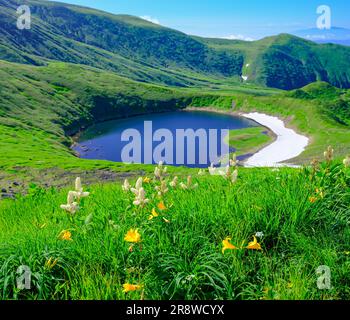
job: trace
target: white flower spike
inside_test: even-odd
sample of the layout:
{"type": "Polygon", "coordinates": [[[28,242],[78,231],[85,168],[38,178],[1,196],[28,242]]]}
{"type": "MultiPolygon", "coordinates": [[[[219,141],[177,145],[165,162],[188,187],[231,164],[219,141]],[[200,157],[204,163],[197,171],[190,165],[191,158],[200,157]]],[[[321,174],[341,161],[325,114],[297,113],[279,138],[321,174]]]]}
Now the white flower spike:
{"type": "Polygon", "coordinates": [[[81,198],[87,197],[91,194],[88,192],[84,192],[82,187],[81,178],[79,177],[77,177],[75,181],[75,191],[73,191],[74,196],[76,197],[79,202],[81,198]]]}
{"type": "Polygon", "coordinates": [[[135,199],[136,200],[132,203],[136,206],[139,206],[144,207],[149,201],[150,200],[146,198],[145,194],[145,190],[142,188],[140,188],[137,192],[135,199]]]}
{"type": "Polygon", "coordinates": [[[127,192],[128,191],[130,190],[131,186],[128,180],[129,179],[125,179],[123,184],[122,187],[123,191],[127,192]]]}
{"type": "Polygon", "coordinates": [[[139,193],[140,188],[141,189],[143,185],[143,180],[141,176],[140,178],[138,178],[137,182],[136,180],[135,188],[132,188],[130,189],[132,193],[133,192],[136,195],[140,194],[139,193]]]}
{"type": "Polygon", "coordinates": [[[68,212],[73,215],[74,214],[79,210],[79,206],[77,202],[74,201],[75,196],[75,192],[73,191],[69,191],[67,198],[67,204],[63,205],[60,206],[60,208],[68,212]]]}

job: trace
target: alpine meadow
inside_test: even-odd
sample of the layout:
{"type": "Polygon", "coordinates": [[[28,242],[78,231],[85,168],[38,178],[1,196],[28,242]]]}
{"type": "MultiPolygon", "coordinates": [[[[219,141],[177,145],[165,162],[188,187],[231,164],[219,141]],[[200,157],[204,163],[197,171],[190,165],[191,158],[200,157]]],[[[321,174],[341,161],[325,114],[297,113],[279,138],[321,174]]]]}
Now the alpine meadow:
{"type": "MultiPolygon", "coordinates": [[[[51,1],[27,0],[0,0],[0,300],[326,300],[350,300],[350,47],[333,43],[318,43],[286,33],[265,37],[253,41],[193,36],[129,14],[115,14],[87,7],[51,1]],[[193,130],[193,143],[212,129],[226,129],[229,133],[223,140],[230,151],[216,162],[203,166],[174,165],[163,160],[116,162],[109,156],[115,150],[122,126],[135,130],[144,126],[143,119],[155,123],[169,135],[180,130],[193,130]],[[18,28],[19,15],[26,13],[26,8],[30,8],[30,27],[18,28]]],[[[149,142],[151,147],[167,142],[165,135],[139,141],[140,154],[155,151],[143,147],[149,142]]],[[[181,145],[182,155],[189,157],[199,148],[199,157],[204,154],[203,146],[191,151],[188,142],[181,145]]],[[[173,139],[170,147],[162,151],[178,157],[179,147],[173,139]]]]}

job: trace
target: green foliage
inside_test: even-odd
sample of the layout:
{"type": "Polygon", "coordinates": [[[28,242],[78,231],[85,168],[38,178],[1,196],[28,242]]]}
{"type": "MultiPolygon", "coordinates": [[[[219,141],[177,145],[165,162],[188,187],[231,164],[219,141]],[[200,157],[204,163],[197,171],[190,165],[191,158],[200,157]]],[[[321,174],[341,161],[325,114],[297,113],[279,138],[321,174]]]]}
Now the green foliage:
{"type": "Polygon", "coordinates": [[[237,150],[237,155],[242,155],[253,154],[272,142],[273,140],[272,133],[267,129],[263,127],[253,127],[249,128],[230,131],[229,140],[229,145],[237,150]]]}
{"type": "Polygon", "coordinates": [[[298,88],[317,80],[328,82],[337,87],[350,88],[350,48],[337,45],[325,44],[321,45],[285,34],[251,42],[210,39],[195,37],[145,21],[139,18],[125,15],[116,15],[72,5],[45,1],[28,0],[35,25],[29,30],[18,30],[15,26],[15,10],[22,1],[12,0],[1,0],[0,5],[0,59],[12,62],[35,65],[44,65],[49,61],[59,61],[90,66],[115,73],[138,81],[181,87],[208,86],[213,82],[226,83],[233,81],[237,84],[242,82],[242,74],[248,76],[248,83],[288,90],[298,88]]]}
{"type": "Polygon", "coordinates": [[[249,82],[257,83],[261,85],[287,90],[299,88],[316,81],[324,81],[340,88],[349,88],[350,60],[350,48],[331,44],[324,44],[320,45],[297,37],[286,34],[282,34],[274,37],[268,37],[261,40],[252,42],[222,40],[214,39],[207,39],[201,40],[212,48],[233,52],[239,50],[244,56],[244,64],[249,64],[249,67],[244,67],[244,74],[248,76],[249,82]]]}
{"type": "MultiPolygon", "coordinates": [[[[80,205],[82,209],[72,217],[58,207],[66,201],[66,190],[39,190],[15,201],[0,202],[0,259],[1,271],[0,290],[2,299],[140,299],[141,293],[145,299],[323,299],[346,299],[349,295],[349,243],[350,171],[335,163],[330,165],[323,164],[315,173],[312,168],[271,170],[265,169],[240,169],[238,182],[233,185],[221,177],[200,176],[194,179],[200,186],[195,190],[171,189],[162,199],[168,210],[160,212],[156,207],[160,200],[155,194],[156,180],[144,185],[150,203],[145,208],[137,208],[132,204],[134,197],[132,193],[124,192],[119,184],[95,185],[88,188],[91,193],[80,205]],[[263,251],[237,250],[221,252],[223,239],[229,236],[237,247],[246,246],[256,232],[263,232],[264,236],[260,240],[263,251]],[[32,290],[18,290],[16,286],[16,271],[19,265],[28,265],[33,273],[32,290]],[[332,273],[332,290],[318,290],[316,269],[322,265],[330,266],[332,273]],[[134,245],[131,253],[124,237],[129,228],[138,228],[143,242],[134,245]],[[143,284],[145,293],[139,291],[123,294],[122,283],[143,284]],[[73,241],[58,240],[62,230],[70,230],[73,241]],[[156,208],[160,216],[149,219],[152,208],[156,208]],[[51,268],[48,262],[51,258],[58,262],[51,268]]],[[[180,181],[186,178],[180,175],[180,181]]]]}

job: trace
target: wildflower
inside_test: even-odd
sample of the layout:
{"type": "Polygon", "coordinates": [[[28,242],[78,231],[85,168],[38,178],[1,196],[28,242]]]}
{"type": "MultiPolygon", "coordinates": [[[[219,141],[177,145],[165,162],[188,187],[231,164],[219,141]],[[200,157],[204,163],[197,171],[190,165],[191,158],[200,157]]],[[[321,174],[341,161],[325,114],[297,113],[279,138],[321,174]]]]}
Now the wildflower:
{"type": "Polygon", "coordinates": [[[316,203],[318,199],[319,198],[313,196],[309,198],[309,202],[313,204],[314,203],[316,203]]]}
{"type": "Polygon", "coordinates": [[[323,199],[324,197],[324,192],[320,189],[317,188],[315,191],[318,196],[323,199]]]}
{"type": "Polygon", "coordinates": [[[225,179],[229,180],[232,184],[236,183],[236,182],[238,178],[238,169],[235,169],[232,173],[230,166],[227,166],[224,171],[220,172],[220,173],[225,179]]]}
{"type": "Polygon", "coordinates": [[[346,157],[343,161],[343,163],[346,168],[350,167],[350,155],[346,157]]]}
{"type": "Polygon", "coordinates": [[[53,267],[57,264],[58,260],[59,259],[53,259],[51,256],[45,263],[45,268],[49,269],[49,270],[53,269],[53,267]]]}
{"type": "Polygon", "coordinates": [[[71,232],[67,230],[64,230],[60,233],[59,238],[61,240],[68,241],[72,241],[72,237],[71,239],[72,235],[71,232]]]}
{"type": "Polygon", "coordinates": [[[226,176],[229,170],[229,165],[225,168],[223,169],[215,168],[213,163],[210,164],[212,165],[208,168],[210,175],[220,175],[224,177],[226,176]]]}
{"type": "Polygon", "coordinates": [[[215,168],[213,163],[210,164],[212,165],[208,168],[210,175],[215,175],[216,173],[216,168],[215,168]]]}
{"type": "Polygon", "coordinates": [[[75,191],[72,192],[79,202],[81,198],[87,197],[91,194],[88,192],[84,192],[82,186],[81,182],[81,178],[79,177],[77,177],[75,181],[75,191]]]}
{"type": "Polygon", "coordinates": [[[130,190],[131,186],[128,180],[129,179],[125,179],[123,184],[122,187],[123,191],[127,192],[128,191],[130,190]]]}
{"type": "Polygon", "coordinates": [[[178,177],[176,175],[173,180],[169,183],[170,186],[174,188],[177,186],[178,181],[178,177]]]}
{"type": "Polygon", "coordinates": [[[75,196],[75,192],[71,191],[69,191],[67,198],[67,204],[63,205],[60,206],[60,208],[70,213],[70,214],[74,214],[79,210],[79,206],[77,202],[74,201],[75,196]]]}
{"type": "Polygon", "coordinates": [[[201,176],[205,175],[205,171],[202,169],[200,169],[198,173],[199,176],[201,176]]]}
{"type": "Polygon", "coordinates": [[[222,253],[223,255],[226,250],[236,250],[239,249],[232,244],[230,242],[232,239],[228,237],[226,239],[222,241],[223,246],[222,251],[222,253]]]}
{"type": "Polygon", "coordinates": [[[154,207],[152,210],[151,216],[150,214],[149,219],[150,220],[152,220],[154,218],[159,216],[159,215],[156,211],[154,207]]]}
{"type": "Polygon", "coordinates": [[[162,196],[170,190],[167,187],[167,185],[165,181],[163,180],[162,179],[161,184],[160,186],[156,186],[155,189],[157,192],[158,190],[158,196],[162,196]]]}
{"type": "Polygon", "coordinates": [[[135,243],[139,243],[141,240],[141,236],[138,231],[138,229],[130,229],[125,236],[124,239],[126,242],[135,243]]]}
{"type": "Polygon", "coordinates": [[[161,177],[161,173],[159,168],[157,167],[156,166],[154,173],[155,177],[158,179],[162,178],[161,177]]]}
{"type": "Polygon", "coordinates": [[[261,246],[258,242],[256,236],[253,236],[253,240],[254,238],[253,242],[248,243],[248,246],[246,248],[250,250],[262,250],[261,246]]]}
{"type": "Polygon", "coordinates": [[[262,232],[257,232],[255,235],[255,237],[260,238],[264,237],[264,233],[262,232]]]}
{"type": "Polygon", "coordinates": [[[184,190],[187,190],[188,188],[186,184],[182,182],[180,184],[180,188],[184,190]]]}
{"type": "Polygon", "coordinates": [[[232,159],[229,160],[229,162],[230,166],[235,167],[238,165],[239,161],[238,162],[236,154],[233,154],[232,159]]]}
{"type": "Polygon", "coordinates": [[[167,220],[167,219],[163,217],[163,219],[166,223],[170,223],[170,220],[167,220]]]}
{"type": "Polygon", "coordinates": [[[141,177],[136,181],[135,188],[132,188],[130,189],[132,193],[133,192],[136,195],[138,195],[141,188],[142,188],[143,184],[143,180],[141,177]]]}
{"type": "Polygon", "coordinates": [[[334,150],[330,145],[324,153],[324,156],[327,162],[331,162],[333,160],[334,154],[334,150]]]}
{"type": "Polygon", "coordinates": [[[237,169],[235,170],[234,171],[231,176],[231,181],[233,184],[236,183],[236,182],[238,178],[238,171],[237,169]]]}
{"type": "Polygon", "coordinates": [[[160,202],[158,205],[158,209],[163,211],[167,209],[165,205],[164,206],[164,202],[160,202]]]}
{"type": "Polygon", "coordinates": [[[311,163],[311,165],[313,169],[314,172],[319,171],[320,167],[320,162],[316,159],[314,159],[311,163]]]}
{"type": "Polygon", "coordinates": [[[143,182],[147,184],[150,183],[151,179],[147,177],[146,176],[143,180],[143,182]]]}
{"type": "Polygon", "coordinates": [[[187,179],[187,184],[183,183],[180,183],[180,187],[185,190],[192,189],[194,189],[198,187],[198,183],[194,184],[193,185],[192,176],[188,176],[187,179]]]}
{"type": "Polygon", "coordinates": [[[163,167],[163,163],[161,160],[158,165],[155,169],[154,174],[156,178],[156,179],[161,180],[162,180],[163,176],[165,175],[167,171],[167,167],[163,167]]]}
{"type": "Polygon", "coordinates": [[[137,291],[142,289],[142,285],[135,285],[127,283],[123,284],[123,292],[126,293],[133,291],[137,291]]]}
{"type": "Polygon", "coordinates": [[[145,192],[143,188],[141,188],[138,190],[134,189],[133,193],[135,194],[135,201],[134,199],[133,203],[135,206],[139,206],[144,207],[149,201],[150,200],[145,197],[145,192]]]}

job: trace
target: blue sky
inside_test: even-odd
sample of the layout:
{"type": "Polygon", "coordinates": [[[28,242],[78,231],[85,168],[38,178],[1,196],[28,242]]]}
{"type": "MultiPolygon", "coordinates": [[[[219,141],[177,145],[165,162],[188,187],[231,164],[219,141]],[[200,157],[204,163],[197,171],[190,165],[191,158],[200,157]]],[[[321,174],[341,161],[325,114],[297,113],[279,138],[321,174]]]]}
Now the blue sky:
{"type": "Polygon", "coordinates": [[[350,28],[350,0],[344,0],[261,0],[66,0],[60,1],[64,2],[91,7],[118,14],[129,14],[153,19],[162,25],[182,31],[188,34],[212,37],[238,37],[258,39],[265,36],[315,27],[317,18],[316,10],[319,5],[328,5],[332,11],[332,26],[350,28]]]}

